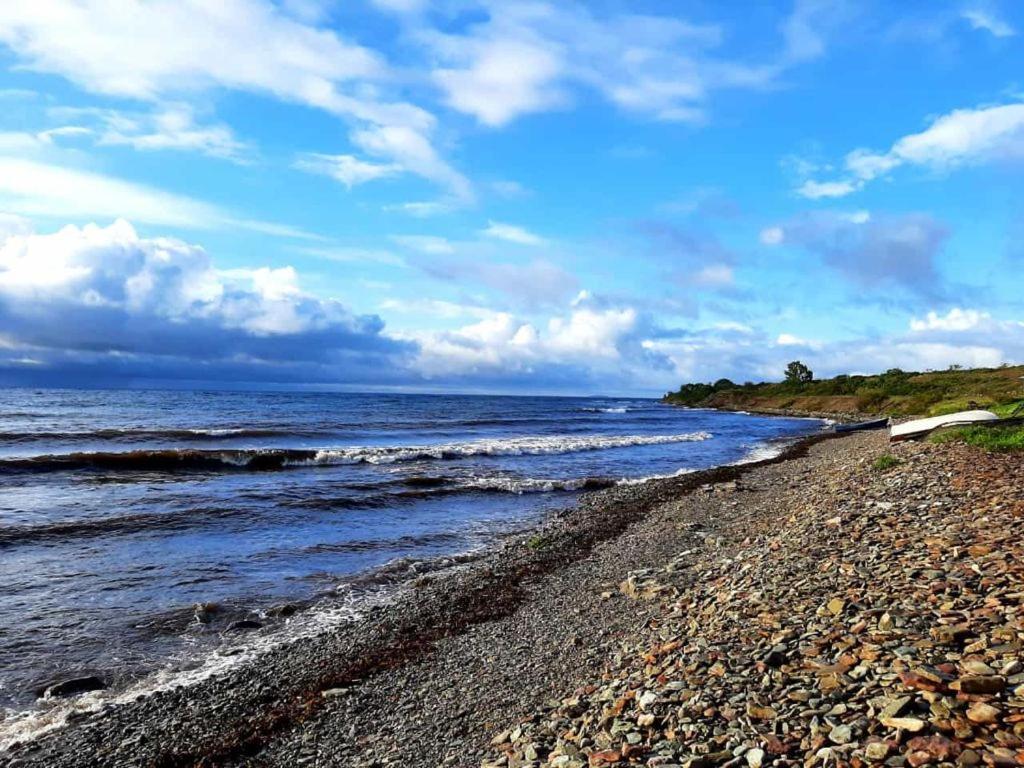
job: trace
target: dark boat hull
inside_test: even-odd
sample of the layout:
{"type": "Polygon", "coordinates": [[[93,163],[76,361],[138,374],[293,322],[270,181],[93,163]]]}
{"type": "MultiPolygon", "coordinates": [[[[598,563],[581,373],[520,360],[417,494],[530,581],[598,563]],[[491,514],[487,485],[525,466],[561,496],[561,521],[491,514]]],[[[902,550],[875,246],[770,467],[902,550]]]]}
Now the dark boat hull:
{"type": "Polygon", "coordinates": [[[833,427],[835,432],[840,433],[859,431],[882,429],[887,427],[889,423],[889,418],[883,418],[875,420],[850,424],[837,424],[833,427]]]}

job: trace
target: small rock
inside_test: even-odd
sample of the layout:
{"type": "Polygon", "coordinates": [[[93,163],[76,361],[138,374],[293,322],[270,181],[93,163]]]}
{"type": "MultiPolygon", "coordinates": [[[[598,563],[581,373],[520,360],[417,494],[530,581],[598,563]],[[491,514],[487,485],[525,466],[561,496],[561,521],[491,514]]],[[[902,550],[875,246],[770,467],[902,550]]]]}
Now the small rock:
{"type": "Polygon", "coordinates": [[[879,719],[882,724],[891,728],[896,728],[912,732],[920,732],[926,725],[925,721],[911,717],[880,717],[879,719]]]}
{"type": "Polygon", "coordinates": [[[762,768],[763,761],[765,754],[764,750],[757,748],[746,751],[745,758],[749,768],[762,768]]]}
{"type": "Polygon", "coordinates": [[[981,702],[975,702],[968,710],[966,714],[968,719],[975,723],[982,724],[987,724],[996,722],[1000,714],[1000,710],[994,706],[981,702]]]}
{"type": "Polygon", "coordinates": [[[263,625],[258,621],[247,619],[232,621],[227,627],[225,631],[229,632],[236,631],[260,629],[263,625]]]}
{"type": "Polygon", "coordinates": [[[889,745],[883,741],[877,741],[866,744],[865,754],[868,759],[877,762],[881,762],[888,756],[889,750],[889,745]]]}
{"type": "Polygon", "coordinates": [[[852,738],[851,726],[844,724],[833,727],[829,734],[829,739],[834,743],[838,745],[848,744],[852,738]]]}
{"type": "Polygon", "coordinates": [[[980,676],[968,676],[960,678],[957,682],[959,690],[964,693],[971,694],[995,694],[1001,692],[1006,686],[1006,681],[1003,677],[994,675],[982,675],[980,676]]]}
{"type": "Polygon", "coordinates": [[[60,698],[72,696],[87,692],[104,689],[107,687],[105,682],[97,676],[86,676],[63,681],[52,685],[43,690],[42,698],[60,698]]]}

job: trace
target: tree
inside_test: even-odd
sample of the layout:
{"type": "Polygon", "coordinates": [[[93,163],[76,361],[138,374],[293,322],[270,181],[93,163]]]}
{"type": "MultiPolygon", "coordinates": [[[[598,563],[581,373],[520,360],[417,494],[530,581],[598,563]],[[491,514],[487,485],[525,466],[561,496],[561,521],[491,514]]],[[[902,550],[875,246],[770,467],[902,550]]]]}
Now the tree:
{"type": "Polygon", "coordinates": [[[785,373],[785,381],[791,383],[805,383],[813,380],[813,372],[805,365],[799,361],[792,361],[787,366],[785,373]]]}

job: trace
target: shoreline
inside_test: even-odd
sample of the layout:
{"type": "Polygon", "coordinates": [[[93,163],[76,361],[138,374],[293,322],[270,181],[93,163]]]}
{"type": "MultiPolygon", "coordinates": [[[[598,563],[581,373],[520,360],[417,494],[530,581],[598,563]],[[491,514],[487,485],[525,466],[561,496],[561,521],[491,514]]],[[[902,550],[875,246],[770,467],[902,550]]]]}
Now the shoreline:
{"type": "Polygon", "coordinates": [[[752,407],[708,406],[690,406],[679,404],[663,398],[660,402],[672,407],[689,409],[718,411],[728,413],[744,413],[758,415],[813,419],[818,419],[838,423],[851,423],[879,418],[879,415],[862,412],[810,411],[788,408],[752,407]]]}
{"type": "Polygon", "coordinates": [[[428,574],[383,606],[371,607],[360,620],[287,641],[260,654],[258,673],[247,662],[194,683],[187,688],[143,693],[126,702],[101,704],[98,712],[72,710],[71,723],[53,725],[22,745],[13,744],[8,752],[29,764],[59,765],[63,755],[76,754],[114,736],[122,741],[133,732],[146,732],[147,740],[167,727],[178,705],[217,714],[203,718],[202,729],[178,723],[172,729],[176,742],[191,741],[187,748],[151,748],[133,756],[134,763],[159,765],[224,764],[237,755],[254,754],[277,734],[312,716],[322,705],[322,690],[331,690],[419,658],[438,643],[482,623],[509,616],[525,600],[524,584],[559,570],[564,563],[585,557],[595,545],[614,539],[656,505],[705,484],[731,481],[753,468],[788,460],[832,435],[821,432],[782,446],[771,458],[723,466],[583,494],[573,506],[551,514],[531,529],[531,538],[501,542],[476,561],[436,577],[428,574]],[[312,672],[303,660],[315,659],[319,668],[312,672]],[[253,709],[274,713],[252,717],[253,709]],[[238,694],[256,686],[256,695],[238,694]],[[261,689],[277,688],[273,696],[261,689]]]}

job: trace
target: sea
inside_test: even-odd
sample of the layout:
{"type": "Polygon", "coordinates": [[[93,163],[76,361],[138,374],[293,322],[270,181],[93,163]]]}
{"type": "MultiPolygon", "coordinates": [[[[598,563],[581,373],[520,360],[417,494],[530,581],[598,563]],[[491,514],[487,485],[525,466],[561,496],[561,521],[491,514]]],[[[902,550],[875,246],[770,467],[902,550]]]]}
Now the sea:
{"type": "Polygon", "coordinates": [[[39,706],[38,696],[50,683],[91,674],[122,688],[154,674],[193,669],[231,637],[285,632],[313,616],[356,617],[364,605],[377,604],[416,575],[465,563],[489,546],[525,531],[588,490],[762,458],[792,439],[822,429],[819,421],[669,407],[655,400],[599,397],[543,397],[269,392],[0,389],[0,712],[19,713],[39,706]],[[246,633],[225,631],[231,622],[245,619],[266,626],[246,633]]]}

